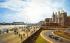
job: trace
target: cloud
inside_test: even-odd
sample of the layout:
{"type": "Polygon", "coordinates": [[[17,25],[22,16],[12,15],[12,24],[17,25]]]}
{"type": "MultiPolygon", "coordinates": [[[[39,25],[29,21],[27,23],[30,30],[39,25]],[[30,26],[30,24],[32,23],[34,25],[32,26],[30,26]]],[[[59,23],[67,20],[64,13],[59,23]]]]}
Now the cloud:
{"type": "MultiPolygon", "coordinates": [[[[12,21],[22,21],[27,22],[31,23],[29,22],[34,23],[35,23],[41,20],[44,20],[44,18],[49,17],[51,17],[53,11],[58,10],[56,9],[60,9],[64,7],[64,0],[8,0],[10,1],[0,4],[2,8],[3,7],[8,8],[14,11],[16,11],[16,14],[14,16],[12,15],[6,16],[6,14],[4,18],[7,17],[8,17],[12,16],[12,21]],[[13,20],[13,19],[14,19],[15,20],[13,20]]],[[[11,19],[10,17],[9,19],[11,19]]],[[[7,18],[7,19],[8,19],[9,18],[7,18]]]]}
{"type": "MultiPolygon", "coordinates": [[[[26,21],[26,19],[25,16],[23,15],[23,17],[21,17],[22,15],[21,15],[21,11],[23,11],[24,7],[27,5],[26,2],[23,1],[23,2],[19,0],[9,0],[8,2],[5,2],[5,3],[0,4],[1,6],[0,7],[1,7],[1,10],[3,6],[4,11],[3,11],[4,13],[3,16],[2,16],[2,14],[0,14],[0,16],[2,16],[2,18],[3,20],[2,20],[4,22],[5,21],[5,22],[8,22],[11,21],[12,22],[12,21],[26,21]],[[5,7],[6,9],[4,9],[5,7]],[[8,10],[9,8],[10,10],[8,10]],[[9,11],[11,11],[10,13],[9,11]],[[7,9],[7,11],[6,10],[7,9]],[[7,12],[5,13],[5,12],[7,12]],[[5,15],[4,15],[5,14],[5,15]],[[11,19],[11,20],[10,20],[11,19]]],[[[2,11],[2,10],[1,11],[2,11]]],[[[2,12],[1,13],[2,13],[2,12]]]]}
{"type": "Polygon", "coordinates": [[[23,9],[27,4],[25,1],[17,0],[10,0],[7,2],[0,5],[3,7],[5,7],[10,9],[19,11],[23,9]]]}
{"type": "Polygon", "coordinates": [[[53,1],[49,0],[51,1],[47,0],[32,0],[32,1],[29,5],[29,6],[24,9],[24,14],[26,14],[30,21],[31,22],[37,22],[41,20],[44,20],[44,18],[49,17],[53,16],[52,15],[52,12],[57,10],[63,8],[64,1],[61,1],[61,2],[57,0],[57,1],[54,2],[54,0],[53,1]],[[58,6],[58,4],[59,4],[59,5],[58,6]],[[44,15],[45,15],[45,16],[44,17],[44,15]]]}

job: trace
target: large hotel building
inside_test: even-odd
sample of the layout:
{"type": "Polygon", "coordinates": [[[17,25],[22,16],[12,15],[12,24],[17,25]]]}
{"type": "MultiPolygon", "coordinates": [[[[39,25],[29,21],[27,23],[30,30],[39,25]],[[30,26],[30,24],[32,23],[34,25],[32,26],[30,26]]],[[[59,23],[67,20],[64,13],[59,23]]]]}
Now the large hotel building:
{"type": "Polygon", "coordinates": [[[53,25],[66,26],[70,26],[70,16],[67,16],[67,12],[63,11],[65,10],[61,10],[57,12],[53,12],[52,18],[46,18],[45,21],[46,25],[50,25],[48,24],[53,25]]]}

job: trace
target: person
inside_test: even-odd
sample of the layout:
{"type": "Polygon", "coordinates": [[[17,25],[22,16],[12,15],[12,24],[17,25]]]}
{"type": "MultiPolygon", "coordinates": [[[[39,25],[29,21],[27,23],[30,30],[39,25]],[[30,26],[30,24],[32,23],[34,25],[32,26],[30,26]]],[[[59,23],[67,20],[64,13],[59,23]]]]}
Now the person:
{"type": "Polygon", "coordinates": [[[14,31],[15,34],[19,33],[17,32],[17,28],[15,28],[14,31]]]}
{"type": "Polygon", "coordinates": [[[1,31],[0,29],[0,33],[1,35],[1,31]]]}
{"type": "Polygon", "coordinates": [[[8,33],[9,31],[7,28],[6,32],[8,33]]]}
{"type": "Polygon", "coordinates": [[[22,39],[22,35],[20,35],[21,37],[21,41],[22,39]]]}

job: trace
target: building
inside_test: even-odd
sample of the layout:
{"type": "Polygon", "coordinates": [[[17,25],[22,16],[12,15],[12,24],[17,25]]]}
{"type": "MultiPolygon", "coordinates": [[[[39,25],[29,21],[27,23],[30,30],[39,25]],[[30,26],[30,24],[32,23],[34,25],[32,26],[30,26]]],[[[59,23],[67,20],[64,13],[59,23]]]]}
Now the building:
{"type": "Polygon", "coordinates": [[[0,25],[25,25],[25,23],[23,22],[17,22],[7,23],[3,22],[5,23],[0,23],[0,25]]]}
{"type": "Polygon", "coordinates": [[[70,26],[70,16],[67,16],[66,23],[66,25],[70,26]]]}
{"type": "Polygon", "coordinates": [[[70,26],[70,16],[67,16],[67,12],[63,11],[65,10],[61,10],[57,12],[53,12],[52,18],[47,18],[45,19],[46,23],[51,23],[49,24],[53,23],[54,24],[55,23],[62,26],[70,26]]]}
{"type": "Polygon", "coordinates": [[[66,25],[67,14],[68,13],[63,10],[59,11],[54,13],[53,11],[53,15],[52,19],[54,23],[57,23],[61,25],[62,26],[66,25]]]}

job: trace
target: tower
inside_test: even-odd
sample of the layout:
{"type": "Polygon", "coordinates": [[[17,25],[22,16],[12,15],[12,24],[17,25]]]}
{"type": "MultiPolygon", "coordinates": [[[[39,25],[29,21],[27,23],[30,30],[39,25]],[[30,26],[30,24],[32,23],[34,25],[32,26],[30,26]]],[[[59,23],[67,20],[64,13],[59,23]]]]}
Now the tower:
{"type": "Polygon", "coordinates": [[[61,10],[59,14],[59,24],[61,24],[61,26],[65,26],[66,22],[65,24],[66,20],[67,14],[64,10],[61,10]]]}
{"type": "Polygon", "coordinates": [[[55,14],[55,23],[58,23],[58,15],[56,11],[55,14]]]}
{"type": "Polygon", "coordinates": [[[53,11],[52,20],[54,23],[55,21],[55,15],[53,11]]]}

